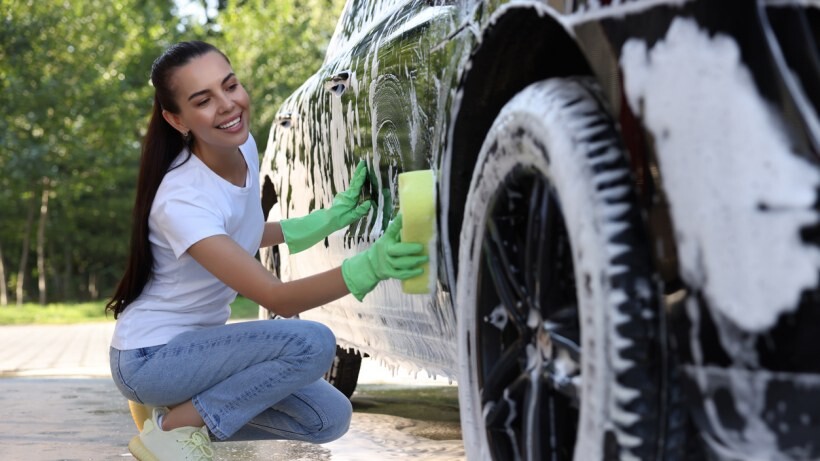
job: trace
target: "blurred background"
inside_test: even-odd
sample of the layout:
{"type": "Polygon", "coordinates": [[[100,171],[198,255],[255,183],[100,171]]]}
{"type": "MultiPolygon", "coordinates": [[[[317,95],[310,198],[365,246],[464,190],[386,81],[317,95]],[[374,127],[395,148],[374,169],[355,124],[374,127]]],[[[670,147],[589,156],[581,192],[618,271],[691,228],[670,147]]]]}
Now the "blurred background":
{"type": "MultiPolygon", "coordinates": [[[[225,52],[253,100],[252,131],[263,154],[271,121],[283,99],[320,66],[344,0],[63,0],[0,0],[0,245],[0,323],[30,323],[32,314],[41,318],[36,322],[55,321],[69,310],[89,319],[102,315],[102,307],[123,272],[130,235],[131,214],[142,138],[151,109],[153,92],[149,80],[151,63],[167,46],[177,41],[197,39],[209,41],[225,52]]],[[[256,306],[245,306],[250,315],[255,315],[256,306]]]]}

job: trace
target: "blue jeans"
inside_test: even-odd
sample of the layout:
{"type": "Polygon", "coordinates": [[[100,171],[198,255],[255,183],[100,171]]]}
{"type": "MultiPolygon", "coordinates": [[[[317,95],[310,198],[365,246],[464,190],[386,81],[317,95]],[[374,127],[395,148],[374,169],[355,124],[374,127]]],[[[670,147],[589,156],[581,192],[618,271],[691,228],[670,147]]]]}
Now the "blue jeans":
{"type": "Polygon", "coordinates": [[[125,397],[133,401],[153,406],[171,406],[191,400],[212,434],[219,440],[289,439],[323,444],[341,437],[348,430],[353,408],[345,396],[321,378],[329,368],[335,356],[335,336],[326,326],[312,321],[291,319],[243,322],[182,333],[164,345],[127,350],[110,349],[110,363],[114,382],[125,397]]]}

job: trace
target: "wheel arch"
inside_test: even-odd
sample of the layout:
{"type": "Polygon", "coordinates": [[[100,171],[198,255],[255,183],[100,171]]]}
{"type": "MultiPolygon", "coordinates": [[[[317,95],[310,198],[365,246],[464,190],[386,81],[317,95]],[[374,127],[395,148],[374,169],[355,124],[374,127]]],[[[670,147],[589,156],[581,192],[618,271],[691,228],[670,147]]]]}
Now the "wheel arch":
{"type": "Polygon", "coordinates": [[[481,34],[480,41],[470,56],[465,72],[461,77],[454,107],[446,156],[444,193],[450,206],[442,209],[445,225],[442,230],[445,234],[443,240],[449,245],[448,254],[450,272],[448,276],[451,283],[455,283],[460,232],[464,209],[457,205],[465,202],[476,161],[485,136],[502,107],[516,94],[532,83],[550,78],[574,75],[592,75],[592,71],[575,39],[567,29],[541,5],[525,4],[507,7],[500,10],[488,21],[481,34]]]}

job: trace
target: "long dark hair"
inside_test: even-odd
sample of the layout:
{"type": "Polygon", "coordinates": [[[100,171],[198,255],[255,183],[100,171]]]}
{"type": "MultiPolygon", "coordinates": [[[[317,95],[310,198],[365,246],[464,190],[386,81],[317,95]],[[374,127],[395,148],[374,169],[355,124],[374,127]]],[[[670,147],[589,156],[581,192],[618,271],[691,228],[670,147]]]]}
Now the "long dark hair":
{"type": "MultiPolygon", "coordinates": [[[[129,255],[126,270],[111,299],[106,305],[106,312],[113,312],[115,319],[143,290],[151,274],[153,263],[153,257],[148,237],[149,231],[148,219],[156,193],[163,178],[169,170],[172,163],[186,145],[190,146],[193,137],[186,139],[163,118],[162,111],[166,110],[172,113],[179,113],[179,107],[176,103],[171,85],[171,79],[175,71],[195,58],[211,52],[219,53],[228,60],[226,56],[214,46],[200,41],[191,41],[174,44],[154,61],[151,70],[151,81],[155,90],[152,113],[146,134],[143,141],[135,203],[132,214],[132,230],[129,255]]],[[[188,154],[190,159],[190,148],[188,154]]]]}

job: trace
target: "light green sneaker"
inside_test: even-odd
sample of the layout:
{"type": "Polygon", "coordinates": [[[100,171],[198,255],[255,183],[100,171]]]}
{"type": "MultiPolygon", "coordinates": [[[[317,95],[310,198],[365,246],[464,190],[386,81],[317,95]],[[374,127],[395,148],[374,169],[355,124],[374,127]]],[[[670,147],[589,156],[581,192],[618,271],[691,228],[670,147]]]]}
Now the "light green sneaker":
{"type": "Polygon", "coordinates": [[[167,408],[153,408],[151,419],[145,421],[142,431],[130,441],[128,447],[133,456],[140,461],[208,461],[213,460],[213,451],[206,427],[185,427],[164,431],[157,425],[157,419],[159,415],[167,413],[167,408]]]}

